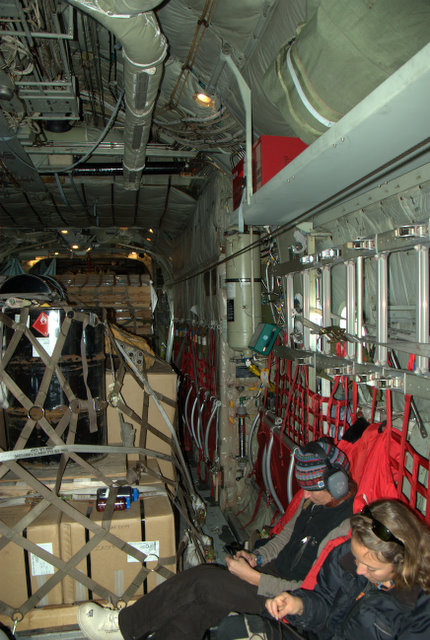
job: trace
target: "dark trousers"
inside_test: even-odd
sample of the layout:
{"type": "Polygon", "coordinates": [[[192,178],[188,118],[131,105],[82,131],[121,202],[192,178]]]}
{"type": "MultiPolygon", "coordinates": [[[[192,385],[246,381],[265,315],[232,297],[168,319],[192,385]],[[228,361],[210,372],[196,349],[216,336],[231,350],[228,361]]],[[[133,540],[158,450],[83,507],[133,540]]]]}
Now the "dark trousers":
{"type": "Polygon", "coordinates": [[[251,615],[233,615],[227,617],[219,624],[216,636],[217,640],[306,640],[306,637],[299,633],[289,625],[277,621],[270,617],[251,615]]]}
{"type": "Polygon", "coordinates": [[[152,632],[154,640],[201,640],[206,630],[216,625],[231,612],[258,614],[264,611],[266,597],[257,595],[257,588],[235,576],[222,566],[207,564],[189,569],[169,579],[128,607],[120,611],[119,616],[120,631],[126,640],[142,640],[152,632]]]}

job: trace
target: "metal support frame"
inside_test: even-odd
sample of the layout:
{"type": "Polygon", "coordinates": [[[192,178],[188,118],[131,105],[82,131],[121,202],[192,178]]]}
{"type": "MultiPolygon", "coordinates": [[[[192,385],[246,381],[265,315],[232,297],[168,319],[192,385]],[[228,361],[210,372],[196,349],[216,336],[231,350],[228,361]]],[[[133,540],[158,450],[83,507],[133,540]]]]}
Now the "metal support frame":
{"type": "MultiPolygon", "coordinates": [[[[349,334],[355,335],[356,327],[356,266],[354,261],[348,261],[346,264],[346,288],[347,294],[346,317],[346,329],[349,334]]],[[[356,343],[351,342],[347,342],[347,353],[348,357],[353,359],[355,357],[356,343]]]]}
{"type": "MultiPolygon", "coordinates": [[[[324,327],[331,325],[331,276],[330,267],[327,266],[322,268],[321,285],[322,283],[322,293],[321,297],[322,303],[322,323],[324,327]]],[[[330,353],[330,343],[328,338],[324,335],[322,343],[324,353],[330,353]]]]}
{"type": "Polygon", "coordinates": [[[253,192],[252,177],[252,116],[251,93],[250,89],[230,55],[221,51],[220,58],[225,61],[235,76],[243,103],[245,111],[245,123],[246,145],[246,156],[244,166],[244,171],[246,178],[246,203],[250,205],[253,192]]]}
{"type": "MultiPolygon", "coordinates": [[[[418,245],[416,248],[417,254],[417,270],[418,274],[417,295],[416,322],[416,337],[418,342],[423,343],[429,343],[429,250],[427,246],[418,245]]],[[[428,373],[429,369],[429,358],[420,355],[416,357],[416,371],[420,373],[428,373]]]]}
{"type": "MultiPolygon", "coordinates": [[[[311,296],[311,273],[308,269],[308,271],[303,272],[303,318],[309,320],[310,320],[311,296]]],[[[304,349],[310,349],[310,340],[311,330],[309,326],[304,322],[303,333],[303,343],[304,349]]]]}
{"type": "Polygon", "coordinates": [[[382,366],[387,365],[387,360],[388,350],[386,345],[388,338],[388,254],[382,253],[376,256],[377,266],[377,299],[376,301],[377,315],[376,323],[377,331],[376,363],[382,366]]]}
{"type": "Polygon", "coordinates": [[[294,331],[294,312],[295,314],[294,305],[294,278],[293,274],[289,274],[286,278],[286,289],[285,296],[287,307],[287,324],[288,342],[290,345],[294,331]]]}
{"type": "MultiPolygon", "coordinates": [[[[358,338],[361,338],[363,334],[363,287],[364,267],[363,256],[358,256],[356,263],[356,296],[357,304],[356,308],[357,334],[358,338]]],[[[363,363],[363,345],[361,341],[356,343],[356,358],[358,363],[363,363]]]]}
{"type": "Polygon", "coordinates": [[[57,32],[41,32],[31,31],[27,26],[27,22],[22,7],[15,2],[3,1],[0,10],[0,24],[4,22],[11,23],[9,22],[20,24],[21,28],[17,27],[10,32],[13,36],[23,36],[33,38],[40,38],[64,40],[74,40],[73,19],[73,13],[74,9],[72,5],[65,6],[65,12],[67,15],[66,25],[67,23],[67,32],[61,32],[59,21],[55,13],[53,17],[54,22],[57,32]]]}
{"type": "MultiPolygon", "coordinates": [[[[376,236],[374,241],[362,240],[351,251],[333,252],[328,264],[302,262],[300,267],[296,261],[280,265],[280,275],[284,275],[283,282],[287,311],[287,324],[290,347],[274,347],[274,354],[294,360],[298,364],[309,365],[314,372],[322,369],[330,376],[343,375],[351,377],[359,384],[365,384],[383,390],[388,389],[425,398],[430,396],[430,374],[429,370],[430,356],[430,312],[429,308],[430,286],[429,226],[425,223],[404,226],[376,236]],[[413,247],[417,253],[416,338],[408,340],[399,340],[389,336],[389,279],[388,262],[390,253],[408,251],[413,247]],[[331,290],[332,265],[344,263],[346,271],[346,297],[347,307],[345,336],[347,343],[346,358],[333,357],[329,336],[323,334],[321,351],[311,349],[310,332],[319,330],[310,318],[312,305],[312,280],[317,266],[321,271],[320,290],[319,296],[322,307],[322,325],[327,328],[332,326],[331,290]],[[375,261],[377,290],[375,311],[376,319],[376,334],[363,336],[364,318],[364,275],[365,259],[375,261]],[[297,315],[294,305],[294,277],[302,277],[303,297],[303,312],[301,316],[304,326],[303,348],[291,348],[293,343],[291,337],[294,331],[294,319],[297,315]],[[414,372],[388,365],[388,354],[392,350],[405,354],[414,353],[416,357],[414,372]],[[363,362],[363,347],[367,344],[376,346],[374,363],[363,362]]],[[[323,377],[321,381],[325,393],[331,384],[323,377]]],[[[314,254],[319,258],[323,254],[314,254]]]]}

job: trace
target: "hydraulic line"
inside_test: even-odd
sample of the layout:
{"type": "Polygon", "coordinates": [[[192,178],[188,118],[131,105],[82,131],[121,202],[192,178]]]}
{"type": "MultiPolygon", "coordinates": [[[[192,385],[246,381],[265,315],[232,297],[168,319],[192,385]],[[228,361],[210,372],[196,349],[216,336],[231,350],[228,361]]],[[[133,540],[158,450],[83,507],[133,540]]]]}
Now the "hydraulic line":
{"type": "Polygon", "coordinates": [[[209,391],[205,391],[203,401],[200,405],[197,421],[197,431],[196,431],[198,443],[199,450],[203,452],[202,421],[202,414],[206,403],[209,396],[209,391]]]}
{"type": "Polygon", "coordinates": [[[267,443],[265,443],[262,454],[261,463],[261,469],[263,482],[265,489],[266,495],[270,497],[270,492],[268,487],[267,474],[266,466],[267,450],[267,443]]]}
{"type": "Polygon", "coordinates": [[[193,387],[193,382],[194,381],[190,380],[191,383],[187,395],[185,402],[184,409],[184,417],[186,426],[189,433],[192,439],[192,434],[190,424],[188,418],[188,406],[189,400],[193,387]]]}
{"type": "Polygon", "coordinates": [[[213,463],[218,457],[218,447],[219,425],[219,409],[222,405],[221,401],[212,396],[213,403],[213,407],[206,429],[204,445],[204,452],[206,459],[210,461],[209,452],[209,436],[212,423],[215,416],[216,416],[215,427],[215,447],[214,458],[213,463]]]}
{"type": "Polygon", "coordinates": [[[253,468],[255,463],[252,453],[252,441],[255,428],[257,425],[260,417],[260,413],[257,413],[251,426],[248,437],[248,458],[251,468],[253,468]]]}
{"type": "Polygon", "coordinates": [[[284,509],[277,495],[275,488],[273,484],[271,473],[271,459],[274,440],[274,433],[271,429],[271,434],[269,442],[267,449],[266,464],[266,474],[268,486],[271,495],[281,514],[284,514],[284,509]]]}
{"type": "Polygon", "coordinates": [[[241,397],[239,407],[237,408],[238,424],[239,449],[239,458],[243,460],[245,457],[246,431],[245,424],[245,418],[247,414],[246,409],[243,404],[243,400],[241,397]]]}
{"type": "Polygon", "coordinates": [[[287,493],[288,503],[290,503],[293,497],[293,476],[295,464],[295,456],[298,446],[291,451],[289,466],[287,476],[287,493]]]}
{"type": "Polygon", "coordinates": [[[192,408],[191,412],[190,421],[191,430],[193,439],[198,449],[200,449],[194,425],[194,419],[196,406],[199,401],[199,396],[198,392],[197,392],[192,408]]]}

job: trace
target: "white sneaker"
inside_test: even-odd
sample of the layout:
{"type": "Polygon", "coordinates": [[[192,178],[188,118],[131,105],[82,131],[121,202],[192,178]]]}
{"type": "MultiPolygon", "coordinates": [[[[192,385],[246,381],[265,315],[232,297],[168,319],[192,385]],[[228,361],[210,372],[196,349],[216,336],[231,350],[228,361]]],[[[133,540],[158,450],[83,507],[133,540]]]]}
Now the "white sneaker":
{"type": "Polygon", "coordinates": [[[80,628],[87,638],[91,640],[124,640],[119,628],[118,621],[119,610],[115,610],[103,607],[95,603],[88,603],[78,606],[77,619],[80,628]]]}

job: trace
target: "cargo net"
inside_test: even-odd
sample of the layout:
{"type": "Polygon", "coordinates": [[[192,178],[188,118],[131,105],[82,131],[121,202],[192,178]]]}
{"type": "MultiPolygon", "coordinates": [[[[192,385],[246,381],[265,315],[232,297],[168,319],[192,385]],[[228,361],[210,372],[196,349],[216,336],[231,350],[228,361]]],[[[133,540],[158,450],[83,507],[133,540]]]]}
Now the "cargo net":
{"type": "MultiPolygon", "coordinates": [[[[409,426],[412,397],[405,394],[401,425],[398,420],[393,425],[392,392],[372,389],[372,403],[369,420],[365,420],[357,401],[358,395],[357,384],[348,380],[344,375],[333,378],[330,396],[324,396],[310,389],[307,365],[297,365],[283,358],[271,357],[269,364],[275,387],[273,396],[266,393],[256,431],[256,454],[251,473],[259,488],[259,499],[253,518],[263,497],[274,509],[274,522],[288,507],[287,481],[294,445],[300,446],[324,436],[329,436],[348,454],[357,458],[354,465],[355,480],[362,488],[362,502],[377,497],[396,497],[409,505],[421,519],[430,525],[429,457],[419,453],[414,446],[409,426]],[[350,448],[350,442],[362,443],[363,454],[358,454],[350,448]],[[386,418],[375,423],[376,410],[386,418]],[[372,450],[379,451],[378,456],[373,455],[372,450]]],[[[293,493],[299,488],[293,483],[293,493]]]]}
{"type": "Polygon", "coordinates": [[[220,468],[218,447],[219,443],[219,411],[222,404],[216,395],[216,372],[217,328],[211,327],[180,325],[176,327],[173,354],[173,360],[180,373],[180,380],[178,398],[178,406],[181,423],[181,436],[184,450],[191,456],[196,456],[198,480],[210,485],[211,496],[217,499],[220,486],[220,468]]]}
{"type": "MultiPolygon", "coordinates": [[[[48,308],[29,306],[0,313],[2,356],[0,363],[0,381],[2,408],[8,441],[0,450],[0,556],[3,574],[13,579],[13,588],[5,578],[0,586],[0,620],[7,625],[18,623],[22,629],[58,625],[58,616],[36,616],[49,605],[68,605],[93,598],[119,605],[139,596],[176,572],[176,552],[172,501],[186,517],[192,511],[188,503],[192,488],[174,426],[176,407],[176,375],[168,366],[138,344],[132,336],[100,319],[95,314],[66,307],[56,308],[51,322],[48,308]],[[106,444],[106,421],[118,424],[113,444],[106,444]],[[157,365],[161,368],[161,390],[156,392],[149,381],[156,377],[157,365]],[[128,504],[124,494],[131,485],[139,491],[128,504]],[[98,501],[97,488],[108,488],[107,498],[98,501]],[[55,341],[48,336],[47,326],[55,326],[55,341]],[[111,362],[109,371],[105,371],[105,359],[111,362]]],[[[75,624],[75,612],[64,606],[61,610],[61,624],[75,624]]],[[[190,520],[190,531],[200,533],[190,520]]]]}

